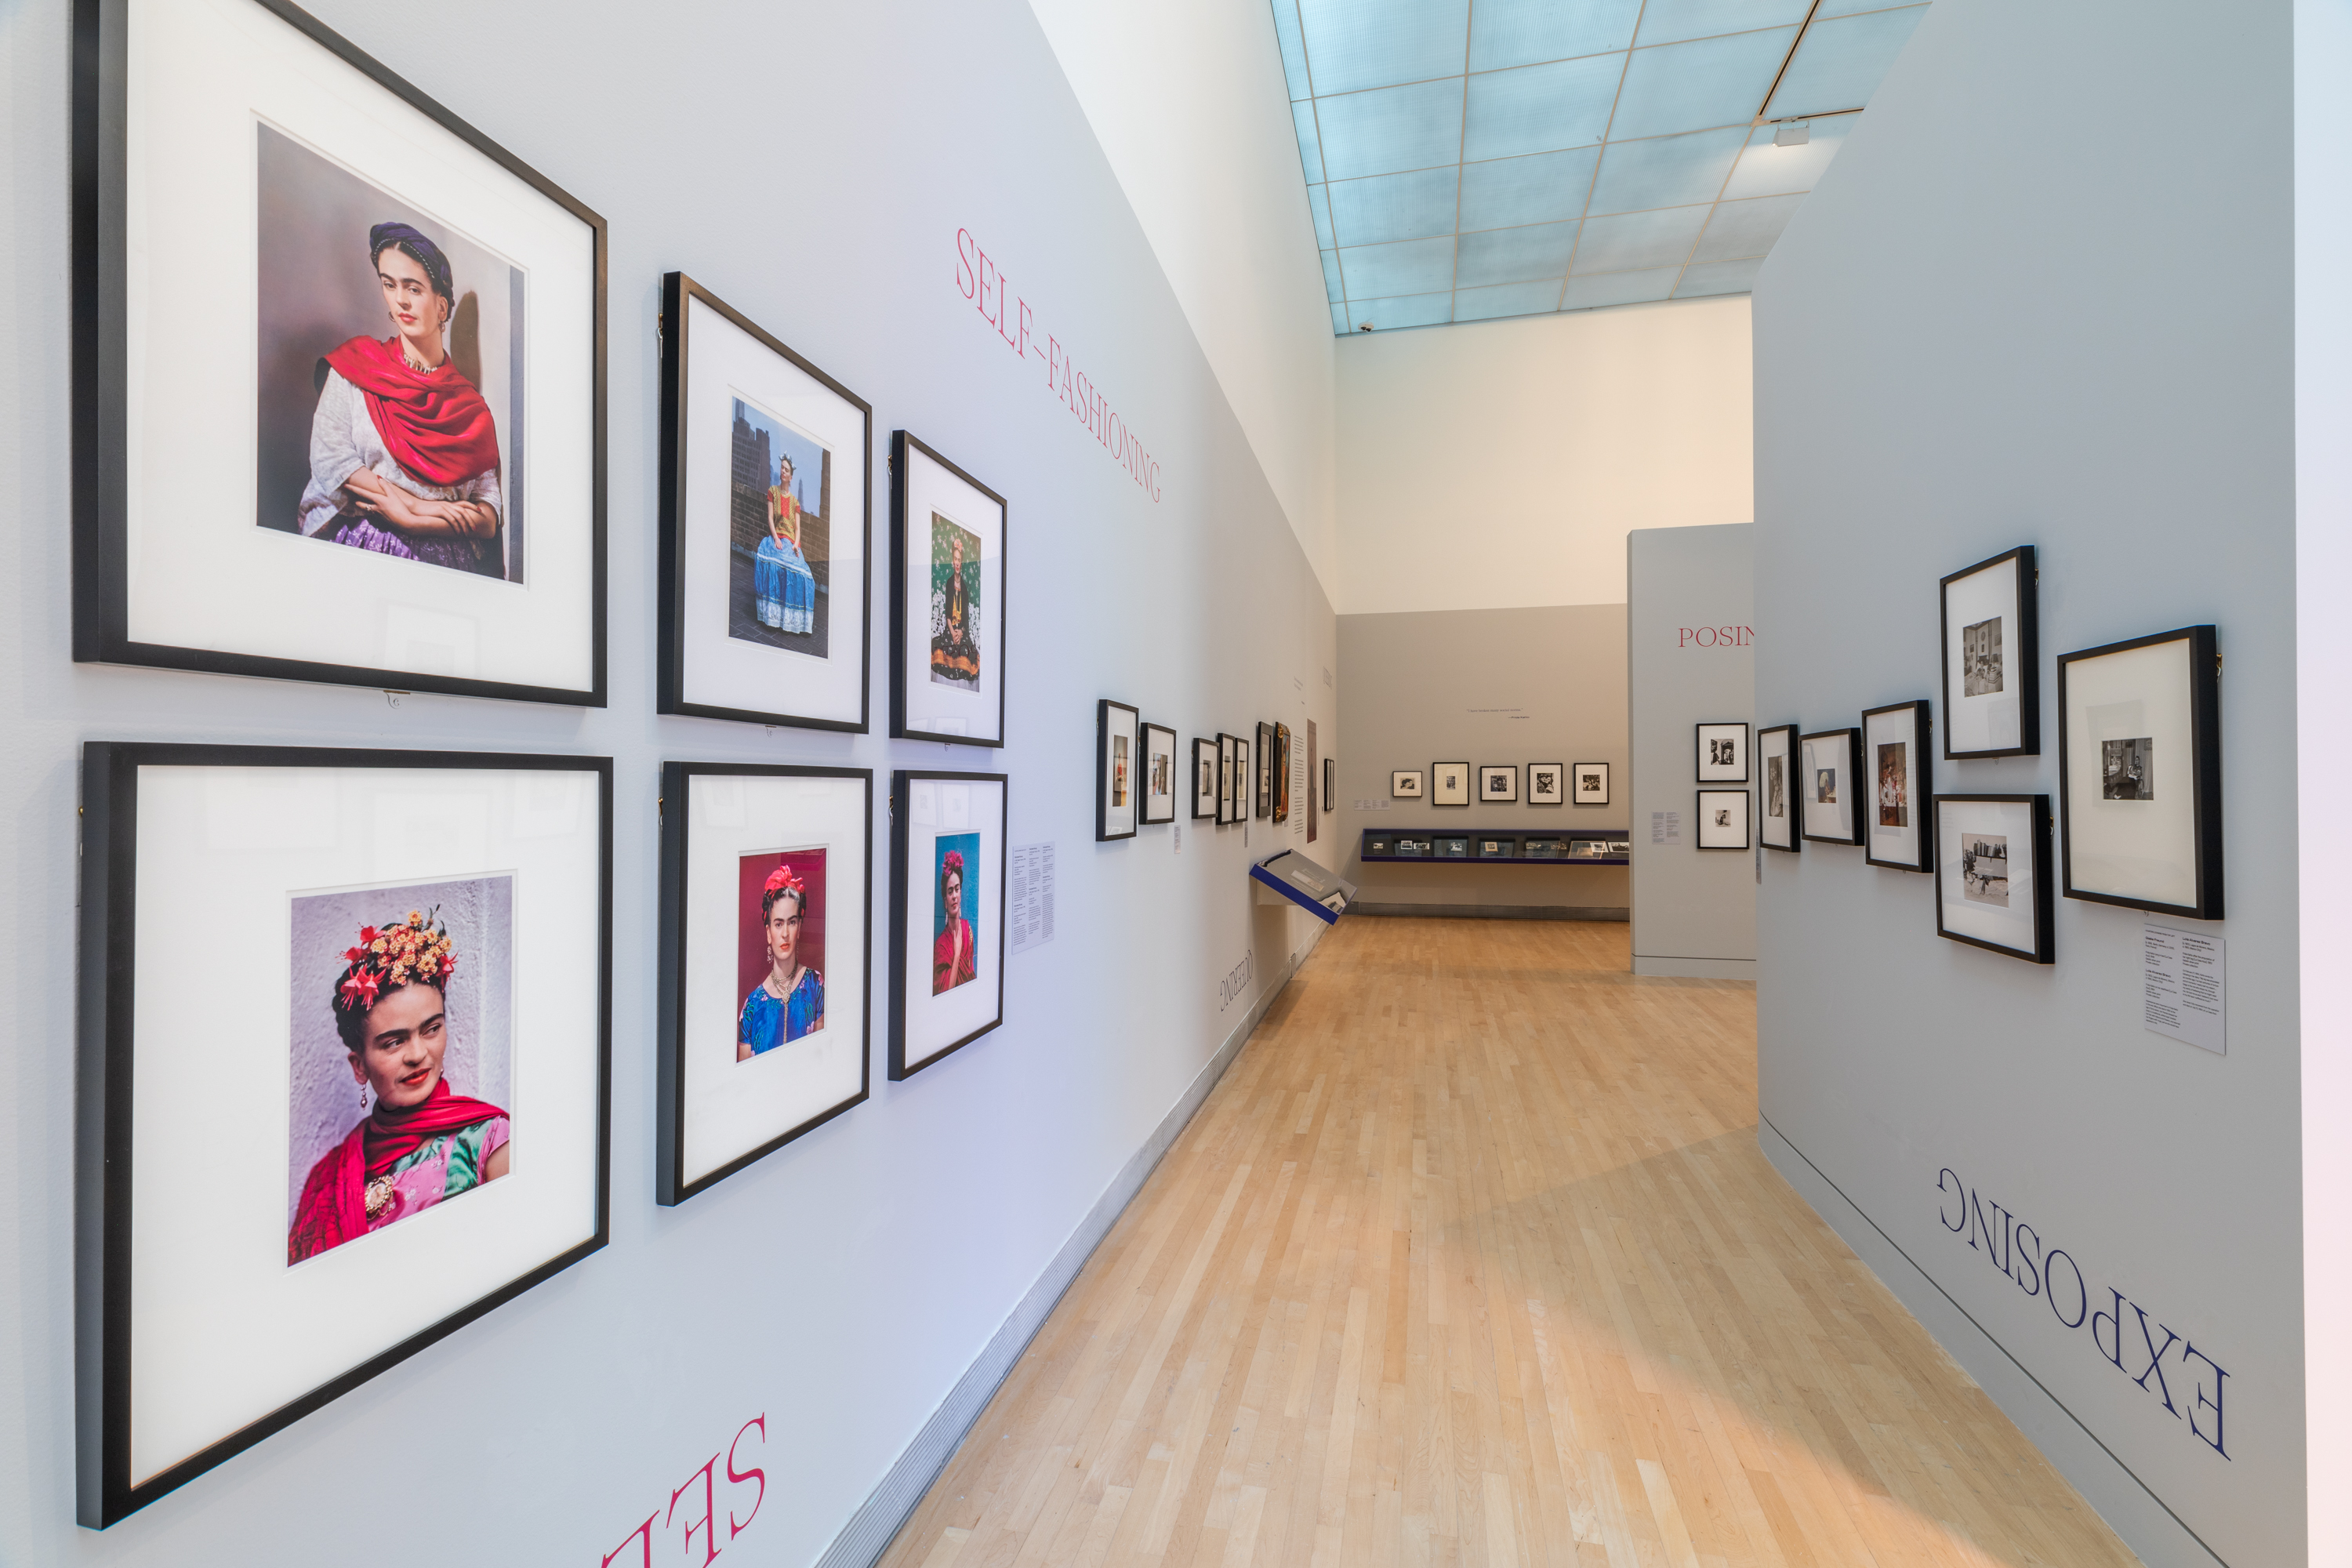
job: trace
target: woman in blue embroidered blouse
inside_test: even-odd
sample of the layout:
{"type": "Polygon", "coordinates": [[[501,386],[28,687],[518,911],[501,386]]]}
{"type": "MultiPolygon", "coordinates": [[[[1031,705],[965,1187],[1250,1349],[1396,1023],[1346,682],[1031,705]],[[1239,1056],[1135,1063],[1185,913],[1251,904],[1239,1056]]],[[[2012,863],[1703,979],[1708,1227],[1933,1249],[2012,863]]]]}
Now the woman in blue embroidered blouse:
{"type": "Polygon", "coordinates": [[[738,1061],[742,1061],[824,1027],[824,992],[821,973],[802,964],[798,952],[807,896],[804,885],[787,864],[780,865],[766,879],[761,903],[764,934],[772,970],[746,998],[739,1017],[738,1061]]]}

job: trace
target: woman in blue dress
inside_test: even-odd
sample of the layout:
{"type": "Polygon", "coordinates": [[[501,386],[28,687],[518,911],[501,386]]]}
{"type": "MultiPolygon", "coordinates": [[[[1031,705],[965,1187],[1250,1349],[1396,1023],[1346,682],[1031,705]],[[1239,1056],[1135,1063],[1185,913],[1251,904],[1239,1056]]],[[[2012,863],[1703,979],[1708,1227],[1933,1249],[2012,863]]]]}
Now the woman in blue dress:
{"type": "Polygon", "coordinates": [[[764,939],[771,963],[770,972],[747,997],[739,1016],[739,1063],[824,1027],[824,992],[821,973],[802,964],[798,952],[807,897],[804,884],[787,864],[780,865],[766,879],[761,900],[764,939]]]}
{"type": "Polygon", "coordinates": [[[802,510],[793,488],[794,470],[789,456],[778,457],[778,482],[767,491],[768,535],[761,539],[755,553],[755,593],[758,616],[763,625],[784,633],[805,636],[814,632],[814,581],[801,547],[802,510]]]}

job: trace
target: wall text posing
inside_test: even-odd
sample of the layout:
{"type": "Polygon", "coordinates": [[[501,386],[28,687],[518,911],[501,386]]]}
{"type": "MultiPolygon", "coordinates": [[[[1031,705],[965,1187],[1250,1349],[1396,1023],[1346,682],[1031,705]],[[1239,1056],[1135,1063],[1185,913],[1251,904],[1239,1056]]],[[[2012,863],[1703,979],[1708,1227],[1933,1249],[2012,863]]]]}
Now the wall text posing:
{"type": "Polygon", "coordinates": [[[1753,627],[1742,625],[1678,628],[1678,648],[1699,647],[1742,647],[1752,646],[1755,640],[1753,627]]]}
{"type": "Polygon", "coordinates": [[[2110,1302],[2095,1310],[2095,1296],[2070,1252],[2046,1245],[2033,1226],[1962,1182],[1957,1172],[1947,1166],[1937,1173],[1938,1220],[2027,1294],[2042,1296],[2059,1323],[2067,1330],[2087,1328],[2097,1354],[2160,1404],[2167,1414],[2187,1422],[2189,1431],[2226,1460],[2223,1407],[2227,1373],[2189,1342],[2116,1289],[2103,1289],[2110,1302]],[[2184,1380],[2181,1389],[2170,1386],[2173,1375],[2184,1380]]]}

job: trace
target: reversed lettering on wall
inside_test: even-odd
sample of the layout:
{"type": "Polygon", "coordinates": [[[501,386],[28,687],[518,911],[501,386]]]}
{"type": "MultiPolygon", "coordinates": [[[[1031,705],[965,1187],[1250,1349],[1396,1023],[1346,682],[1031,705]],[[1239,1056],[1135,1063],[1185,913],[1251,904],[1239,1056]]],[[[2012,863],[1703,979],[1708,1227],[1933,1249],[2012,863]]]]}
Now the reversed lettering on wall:
{"type": "Polygon", "coordinates": [[[668,1494],[667,1503],[632,1526],[618,1546],[600,1555],[598,1568],[656,1568],[656,1564],[709,1564],[751,1523],[764,1500],[766,1478],[752,1462],[761,1458],[768,1438],[765,1413],[743,1424],[725,1448],[714,1452],[668,1494]]]}
{"type": "Polygon", "coordinates": [[[1244,954],[1244,958],[1225,975],[1220,985],[1220,1011],[1223,1011],[1245,994],[1254,975],[1254,948],[1244,954]]]}
{"type": "Polygon", "coordinates": [[[2187,1432],[2227,1460],[2224,1416],[2226,1370],[2143,1304],[2111,1286],[2093,1286],[2070,1251],[2047,1245],[2035,1227],[1966,1183],[1948,1166],[1937,1172],[1938,1217],[1943,1226],[2027,1295],[2042,1298],[2062,1330],[2086,1330],[2093,1352],[2148,1395],[2160,1412],[2184,1424],[2187,1432]]]}
{"type": "Polygon", "coordinates": [[[959,228],[956,235],[955,284],[1013,353],[1043,367],[1046,387],[1156,504],[1162,499],[1160,466],[1087,374],[1076,370],[1072,357],[1056,337],[1038,328],[1031,303],[1011,291],[1009,280],[968,229],[959,228]]]}

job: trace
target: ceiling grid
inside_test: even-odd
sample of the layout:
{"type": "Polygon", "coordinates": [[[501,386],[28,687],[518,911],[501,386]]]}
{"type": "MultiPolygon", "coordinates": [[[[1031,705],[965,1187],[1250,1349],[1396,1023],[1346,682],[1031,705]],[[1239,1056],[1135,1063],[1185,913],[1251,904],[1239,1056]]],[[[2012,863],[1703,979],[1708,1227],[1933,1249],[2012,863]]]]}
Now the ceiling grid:
{"type": "Polygon", "coordinates": [[[1764,256],[1832,156],[1927,5],[1883,0],[1271,0],[1336,334],[1748,291],[1764,256]]]}

